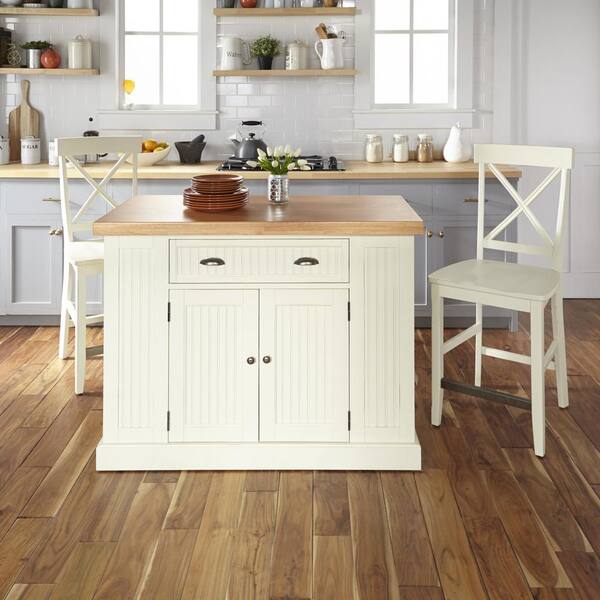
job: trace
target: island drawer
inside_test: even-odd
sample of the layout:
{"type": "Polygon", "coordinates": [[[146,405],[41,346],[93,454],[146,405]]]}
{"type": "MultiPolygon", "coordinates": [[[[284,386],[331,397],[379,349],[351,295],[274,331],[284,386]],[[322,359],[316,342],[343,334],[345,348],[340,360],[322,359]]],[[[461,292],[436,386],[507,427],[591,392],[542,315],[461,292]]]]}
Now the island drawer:
{"type": "Polygon", "coordinates": [[[208,240],[185,239],[171,239],[170,244],[170,283],[342,283],[349,282],[349,239],[239,240],[212,239],[208,240]]]}

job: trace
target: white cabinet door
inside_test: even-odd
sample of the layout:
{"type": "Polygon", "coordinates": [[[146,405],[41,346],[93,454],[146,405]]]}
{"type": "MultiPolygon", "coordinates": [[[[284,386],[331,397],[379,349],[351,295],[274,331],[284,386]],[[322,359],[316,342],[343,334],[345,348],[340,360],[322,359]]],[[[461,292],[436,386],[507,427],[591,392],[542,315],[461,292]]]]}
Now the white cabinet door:
{"type": "Polygon", "coordinates": [[[170,335],[170,388],[169,397],[170,425],[169,442],[258,441],[258,290],[177,290],[170,293],[171,310],[170,335]]]}
{"type": "Polygon", "coordinates": [[[348,291],[340,289],[280,290],[261,290],[260,315],[260,441],[300,441],[347,442],[349,438],[348,425],[349,392],[348,349],[348,291]]]}

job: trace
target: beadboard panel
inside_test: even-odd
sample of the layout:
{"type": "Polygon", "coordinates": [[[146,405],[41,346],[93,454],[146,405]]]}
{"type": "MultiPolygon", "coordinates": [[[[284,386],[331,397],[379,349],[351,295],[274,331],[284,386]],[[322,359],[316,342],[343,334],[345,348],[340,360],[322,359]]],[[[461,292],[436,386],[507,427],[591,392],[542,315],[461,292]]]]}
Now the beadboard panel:
{"type": "Polygon", "coordinates": [[[105,356],[105,402],[112,407],[105,414],[110,416],[105,422],[105,439],[113,441],[149,442],[166,441],[166,417],[168,401],[167,376],[167,345],[168,337],[166,280],[168,271],[168,241],[157,238],[116,237],[105,240],[105,280],[106,292],[105,315],[105,338],[107,347],[113,350],[105,356]]]}
{"type": "Polygon", "coordinates": [[[364,365],[364,420],[366,441],[380,442],[403,441],[415,436],[411,415],[414,411],[414,391],[405,387],[404,380],[407,376],[412,382],[414,358],[412,351],[413,345],[405,338],[414,336],[412,323],[414,318],[412,290],[408,291],[402,282],[414,280],[413,265],[414,247],[412,239],[385,238],[381,240],[364,239],[364,338],[365,348],[364,365]]]}
{"type": "Polygon", "coordinates": [[[270,362],[261,361],[261,426],[260,441],[314,441],[347,442],[349,438],[347,425],[348,397],[348,327],[347,312],[348,290],[261,290],[261,357],[270,357],[270,362]]]}
{"type": "Polygon", "coordinates": [[[277,282],[281,283],[312,282],[344,283],[348,281],[349,255],[347,239],[335,239],[331,240],[282,240],[266,246],[261,240],[252,241],[198,240],[171,240],[170,263],[171,283],[234,283],[277,282]],[[295,265],[296,260],[303,257],[316,258],[319,264],[307,266],[295,265]],[[220,266],[202,266],[201,261],[209,258],[221,259],[225,263],[220,266]]]}
{"type": "Polygon", "coordinates": [[[171,292],[170,369],[170,403],[171,425],[168,441],[258,441],[258,290],[211,290],[191,291],[177,290],[171,292]],[[253,365],[246,362],[249,357],[255,358],[253,365]]]}

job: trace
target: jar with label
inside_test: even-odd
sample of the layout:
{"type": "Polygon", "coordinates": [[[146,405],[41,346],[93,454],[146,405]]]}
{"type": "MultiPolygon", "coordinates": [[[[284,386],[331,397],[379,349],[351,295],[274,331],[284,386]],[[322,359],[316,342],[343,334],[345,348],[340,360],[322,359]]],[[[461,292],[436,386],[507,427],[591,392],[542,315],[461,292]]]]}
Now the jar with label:
{"type": "Polygon", "coordinates": [[[428,134],[418,134],[417,158],[418,162],[423,163],[428,163],[433,162],[433,137],[428,134]]]}
{"type": "Polygon", "coordinates": [[[393,161],[399,163],[408,162],[409,158],[409,139],[408,135],[398,134],[394,134],[393,139],[393,161]]]}
{"type": "Polygon", "coordinates": [[[302,70],[308,68],[308,47],[302,40],[297,40],[289,44],[288,43],[286,54],[286,70],[302,70]]]}
{"type": "Polygon", "coordinates": [[[30,137],[21,138],[21,164],[28,165],[39,164],[41,161],[41,155],[40,138],[30,137]]]}
{"type": "Polygon", "coordinates": [[[70,40],[68,44],[68,69],[92,69],[92,49],[90,40],[78,34],[74,39],[70,40]]]}
{"type": "Polygon", "coordinates": [[[368,135],[366,139],[365,153],[366,161],[370,163],[378,163],[383,162],[383,154],[384,156],[382,137],[379,135],[368,135]]]}

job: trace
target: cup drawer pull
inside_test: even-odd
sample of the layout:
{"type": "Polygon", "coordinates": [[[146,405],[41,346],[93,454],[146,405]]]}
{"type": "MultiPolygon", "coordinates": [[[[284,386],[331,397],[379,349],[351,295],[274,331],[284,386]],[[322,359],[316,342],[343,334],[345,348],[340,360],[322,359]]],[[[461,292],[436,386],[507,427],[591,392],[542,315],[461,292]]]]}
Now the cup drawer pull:
{"type": "Polygon", "coordinates": [[[212,257],[210,258],[202,259],[200,262],[201,265],[206,266],[223,266],[225,265],[225,261],[223,259],[219,258],[212,257]]]}
{"type": "MultiPolygon", "coordinates": [[[[464,203],[478,203],[478,198],[476,197],[468,197],[464,199],[464,203]]],[[[486,197],[484,200],[485,204],[486,203],[489,201],[486,197]]]]}
{"type": "Polygon", "coordinates": [[[294,261],[294,264],[298,266],[315,266],[319,264],[319,260],[315,258],[311,257],[301,257],[294,261]]]}

